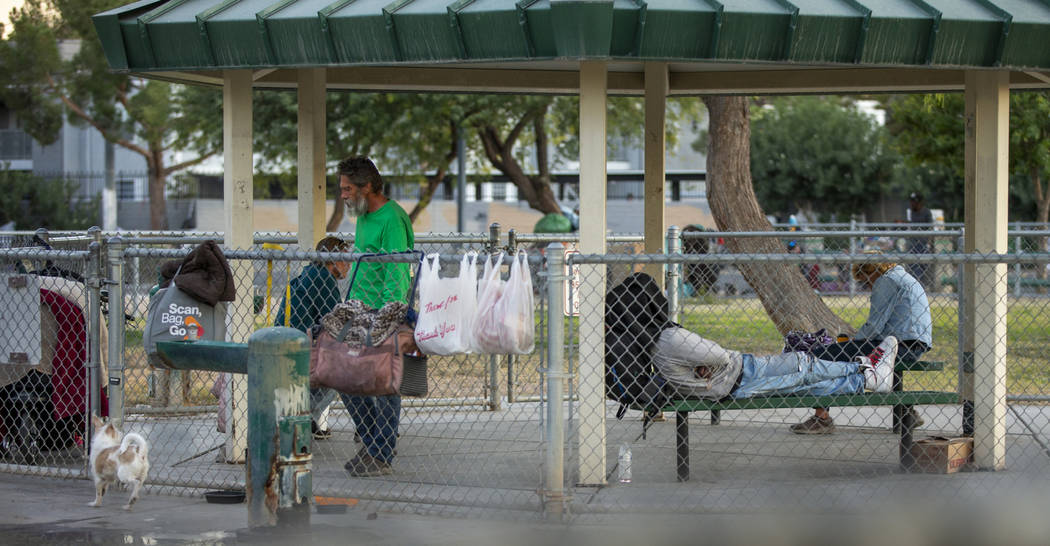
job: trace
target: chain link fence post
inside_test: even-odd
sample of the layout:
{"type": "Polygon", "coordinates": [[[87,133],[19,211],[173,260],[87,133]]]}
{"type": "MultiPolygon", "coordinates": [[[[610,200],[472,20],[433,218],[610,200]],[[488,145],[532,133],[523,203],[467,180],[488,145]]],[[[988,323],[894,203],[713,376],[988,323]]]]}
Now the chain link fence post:
{"type": "MultiPolygon", "coordinates": [[[[508,404],[514,403],[516,398],[515,392],[516,388],[515,369],[515,355],[507,355],[507,376],[506,387],[507,389],[506,396],[508,404]]],[[[515,229],[510,229],[507,234],[508,240],[507,249],[513,255],[517,250],[517,235],[515,229]]]]}
{"type": "MultiPolygon", "coordinates": [[[[489,370],[486,388],[488,392],[488,406],[491,411],[496,411],[500,410],[501,406],[499,395],[499,375],[500,359],[499,355],[491,355],[489,359],[489,370]]],[[[491,223],[489,230],[489,239],[487,245],[489,252],[494,254],[500,250],[500,223],[491,223]]],[[[503,264],[496,264],[497,269],[503,264]]]]}
{"type": "Polygon", "coordinates": [[[548,328],[547,351],[547,389],[546,428],[547,445],[545,466],[546,470],[544,502],[544,512],[549,518],[559,519],[564,515],[565,509],[564,474],[565,423],[564,396],[564,353],[565,339],[563,310],[565,285],[564,246],[556,242],[548,245],[546,250],[547,266],[548,301],[547,312],[548,328]]]}
{"type": "MultiPolygon", "coordinates": [[[[1013,290],[1015,299],[1021,297],[1022,289],[1022,264],[1019,262],[1014,264],[1014,285],[1013,290]]],[[[1016,234],[1015,239],[1015,254],[1019,256],[1023,254],[1023,239],[1020,233],[1022,226],[1019,222],[1014,222],[1014,230],[1016,234]]]]}
{"type": "MultiPolygon", "coordinates": [[[[853,263],[849,262],[847,270],[848,286],[849,294],[851,297],[856,295],[857,289],[857,283],[852,274],[853,267],[853,263]]],[[[855,236],[850,236],[849,241],[849,253],[852,255],[856,254],[858,250],[857,240],[855,236]]],[[[855,219],[850,220],[849,230],[852,232],[857,231],[858,227],[855,219]]]]}
{"type": "Polygon", "coordinates": [[[125,319],[124,274],[124,240],[118,236],[107,240],[107,254],[109,274],[108,279],[108,304],[109,314],[107,346],[108,350],[108,380],[109,414],[118,427],[123,427],[124,411],[124,372],[125,319]]]}
{"type": "MultiPolygon", "coordinates": [[[[668,302],[668,313],[671,321],[677,322],[680,309],[681,279],[681,264],[668,263],[666,270],[666,286],[668,302]]],[[[682,254],[682,243],[680,230],[677,226],[673,225],[668,228],[667,235],[667,255],[682,254]]]]}
{"type": "Polygon", "coordinates": [[[99,266],[99,260],[101,245],[96,241],[92,241],[88,247],[89,254],[86,270],[86,285],[88,289],[88,307],[87,311],[88,329],[88,389],[87,398],[90,402],[90,412],[95,415],[100,415],[101,405],[100,397],[101,391],[100,365],[101,309],[100,287],[102,281],[99,266]]]}

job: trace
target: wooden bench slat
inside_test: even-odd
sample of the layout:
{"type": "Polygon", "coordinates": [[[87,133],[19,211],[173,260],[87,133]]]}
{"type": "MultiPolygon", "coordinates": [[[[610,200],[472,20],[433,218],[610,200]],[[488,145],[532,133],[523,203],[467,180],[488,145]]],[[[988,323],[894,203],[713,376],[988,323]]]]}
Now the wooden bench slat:
{"type": "Polygon", "coordinates": [[[661,410],[667,412],[686,412],[720,410],[797,408],[862,406],[926,405],[949,404],[959,404],[959,394],[951,392],[927,391],[902,391],[886,393],[873,393],[821,396],[777,396],[717,401],[693,399],[689,400],[674,400],[661,410]]]}

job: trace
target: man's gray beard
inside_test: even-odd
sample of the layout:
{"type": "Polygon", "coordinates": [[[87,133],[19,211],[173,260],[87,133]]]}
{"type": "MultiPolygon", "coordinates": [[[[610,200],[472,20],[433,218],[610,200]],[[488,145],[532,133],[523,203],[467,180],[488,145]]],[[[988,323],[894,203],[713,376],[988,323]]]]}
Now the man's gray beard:
{"type": "Polygon", "coordinates": [[[367,200],[363,197],[361,197],[353,201],[346,201],[345,204],[346,210],[349,215],[353,217],[358,217],[368,213],[368,205],[367,200]]]}

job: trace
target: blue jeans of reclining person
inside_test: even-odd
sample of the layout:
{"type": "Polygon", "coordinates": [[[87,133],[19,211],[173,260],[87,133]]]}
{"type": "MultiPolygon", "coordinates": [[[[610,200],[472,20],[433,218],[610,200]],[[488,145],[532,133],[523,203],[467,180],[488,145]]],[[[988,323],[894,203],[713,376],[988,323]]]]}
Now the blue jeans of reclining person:
{"type": "Polygon", "coordinates": [[[746,353],[742,354],[743,364],[738,387],[731,394],[733,398],[745,398],[780,395],[807,395],[820,396],[838,394],[850,394],[864,392],[865,379],[857,362],[840,362],[818,359],[805,353],[792,352],[765,356],[757,356],[746,353]]]}
{"type": "Polygon", "coordinates": [[[340,393],[342,400],[355,424],[356,430],[368,454],[377,460],[388,463],[392,463],[396,445],[401,406],[401,399],[400,395],[378,396],[353,396],[340,393]]]}

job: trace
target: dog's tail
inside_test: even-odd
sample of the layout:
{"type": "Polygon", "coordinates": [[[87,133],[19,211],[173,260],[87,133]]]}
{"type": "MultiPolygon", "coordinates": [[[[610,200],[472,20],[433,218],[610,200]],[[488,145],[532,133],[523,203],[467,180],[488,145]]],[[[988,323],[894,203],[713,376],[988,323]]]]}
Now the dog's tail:
{"type": "Polygon", "coordinates": [[[148,444],[142,436],[136,433],[127,433],[124,437],[119,448],[118,453],[122,454],[132,447],[133,443],[137,454],[143,458],[148,458],[148,444]]]}

